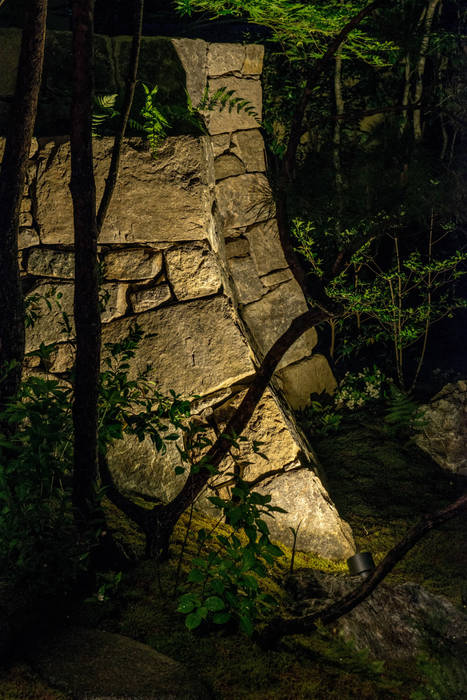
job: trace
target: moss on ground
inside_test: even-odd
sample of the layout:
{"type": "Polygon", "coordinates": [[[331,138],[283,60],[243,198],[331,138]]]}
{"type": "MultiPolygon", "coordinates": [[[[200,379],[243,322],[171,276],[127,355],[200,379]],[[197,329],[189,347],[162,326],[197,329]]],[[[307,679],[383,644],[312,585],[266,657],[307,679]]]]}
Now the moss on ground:
{"type": "MultiPolygon", "coordinates": [[[[172,558],[158,567],[154,562],[144,561],[124,576],[119,588],[101,603],[96,600],[79,605],[72,617],[76,623],[128,635],[185,664],[195,676],[200,674],[220,699],[290,700],[306,698],[322,700],[410,698],[415,690],[418,698],[439,696],[420,690],[426,681],[418,665],[376,661],[336,636],[331,628],[308,637],[298,636],[284,639],[278,651],[264,651],[234,628],[209,628],[192,633],[185,628],[183,616],[177,613],[176,571],[182,547],[184,551],[178,588],[182,593],[182,582],[198,549],[195,534],[200,527],[211,528],[212,521],[194,511],[191,531],[185,541],[188,513],[182,518],[175,531],[171,548],[172,558]]],[[[461,485],[434,464],[411,443],[400,441],[386,434],[383,423],[376,416],[344,419],[338,433],[313,442],[327,474],[329,490],[342,516],[351,524],[358,547],[372,551],[377,562],[423,513],[438,508],[456,497],[461,485]]],[[[466,519],[457,518],[425,538],[406,557],[391,575],[391,581],[413,580],[421,583],[436,593],[444,593],[460,606],[460,594],[467,566],[466,519]]],[[[0,678],[0,699],[60,700],[66,696],[46,687],[26,666],[16,666],[0,678]]],[[[127,549],[141,556],[145,544],[141,533],[108,503],[109,524],[117,530],[127,549]]],[[[281,546],[284,555],[271,571],[265,586],[280,604],[285,595],[282,584],[290,569],[291,550],[281,546]]],[[[346,572],[345,562],[332,562],[313,555],[296,552],[295,568],[309,567],[329,572],[346,572]]],[[[228,531],[225,525],[218,524],[219,531],[228,531]]]]}
{"type": "MultiPolygon", "coordinates": [[[[324,468],[328,482],[327,487],[341,515],[351,524],[358,549],[371,550],[377,563],[424,514],[441,508],[457,498],[466,487],[466,480],[443,470],[437,465],[409,439],[399,439],[388,434],[380,417],[363,413],[344,420],[337,433],[313,443],[324,468]]],[[[461,515],[431,532],[410,551],[388,578],[388,582],[415,581],[435,593],[446,595],[454,604],[461,605],[467,567],[467,515],[461,515]]]]}

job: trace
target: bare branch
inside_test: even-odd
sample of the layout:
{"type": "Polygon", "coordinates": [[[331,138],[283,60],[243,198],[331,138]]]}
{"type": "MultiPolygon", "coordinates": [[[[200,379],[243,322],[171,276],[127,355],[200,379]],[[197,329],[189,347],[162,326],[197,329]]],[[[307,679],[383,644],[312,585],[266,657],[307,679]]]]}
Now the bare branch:
{"type": "Polygon", "coordinates": [[[360,586],[329,606],[312,614],[298,618],[277,618],[271,621],[256,639],[263,647],[271,647],[283,636],[295,634],[307,634],[316,629],[316,623],[328,624],[335,621],[350,611],[366,599],[393,569],[396,565],[430,530],[467,511],[467,492],[455,501],[441,510],[426,515],[408,531],[404,538],[391,550],[370,575],[360,586]]]}

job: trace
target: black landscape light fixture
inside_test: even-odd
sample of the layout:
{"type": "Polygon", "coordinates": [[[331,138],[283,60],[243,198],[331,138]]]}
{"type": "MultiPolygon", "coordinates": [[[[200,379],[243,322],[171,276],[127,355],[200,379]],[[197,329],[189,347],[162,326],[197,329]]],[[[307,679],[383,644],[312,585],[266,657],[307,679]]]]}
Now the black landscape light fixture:
{"type": "Polygon", "coordinates": [[[365,580],[375,568],[375,564],[371,552],[359,552],[347,559],[347,563],[351,577],[358,575],[365,580]]]}

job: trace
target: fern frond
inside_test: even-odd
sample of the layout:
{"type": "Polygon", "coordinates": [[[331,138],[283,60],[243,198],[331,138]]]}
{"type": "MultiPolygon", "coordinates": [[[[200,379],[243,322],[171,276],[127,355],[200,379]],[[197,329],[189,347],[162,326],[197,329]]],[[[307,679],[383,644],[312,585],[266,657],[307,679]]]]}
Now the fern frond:
{"type": "Polygon", "coordinates": [[[91,128],[93,137],[100,135],[100,129],[105,123],[116,116],[119,116],[120,112],[115,109],[115,106],[118,96],[117,94],[112,94],[108,95],[98,95],[94,96],[94,106],[95,108],[92,115],[92,123],[91,128]]]}
{"type": "Polygon", "coordinates": [[[209,89],[206,85],[201,99],[196,108],[197,111],[212,111],[217,108],[221,111],[227,108],[230,114],[235,108],[239,114],[242,110],[253,118],[259,125],[261,122],[258,113],[254,105],[248,100],[236,94],[235,89],[229,89],[225,86],[220,87],[212,94],[209,93],[209,89]]]}

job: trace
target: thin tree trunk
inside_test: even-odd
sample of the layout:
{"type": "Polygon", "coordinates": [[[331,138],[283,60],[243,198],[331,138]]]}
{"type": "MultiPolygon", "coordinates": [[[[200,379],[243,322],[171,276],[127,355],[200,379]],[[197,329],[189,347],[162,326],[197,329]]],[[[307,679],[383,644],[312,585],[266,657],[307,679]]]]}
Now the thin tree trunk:
{"type": "Polygon", "coordinates": [[[0,175],[0,377],[8,366],[15,364],[4,380],[0,382],[0,410],[5,405],[5,401],[17,391],[20,382],[25,342],[23,298],[18,263],[18,238],[20,206],[23,195],[26,176],[26,169],[36,116],[39,91],[41,82],[45,41],[47,0],[31,0],[27,9],[22,38],[15,94],[11,110],[3,160],[0,175]]]}
{"type": "Polygon", "coordinates": [[[323,56],[317,60],[310,70],[300,99],[292,116],[290,133],[278,180],[278,194],[276,210],[276,216],[281,244],[288,264],[307,300],[311,298],[331,314],[340,313],[340,308],[326,296],[322,282],[316,274],[306,276],[290,238],[287,205],[287,196],[290,184],[294,180],[296,157],[302,131],[306,109],[317,81],[328,64],[333,58],[352,30],[359,25],[362,21],[379,7],[387,4],[387,0],[375,0],[355,15],[352,19],[331,42],[323,56]]]}
{"type": "Polygon", "coordinates": [[[96,509],[97,443],[97,407],[100,359],[101,328],[100,323],[97,248],[96,196],[93,166],[91,128],[94,87],[93,42],[93,22],[94,0],[73,0],[73,88],[71,122],[71,178],[70,187],[73,203],[75,259],[74,315],[76,330],[76,364],[73,415],[74,435],[73,503],[79,524],[83,529],[96,509]]]}
{"type": "MultiPolygon", "coordinates": [[[[416,80],[414,94],[414,101],[416,104],[420,103],[423,91],[423,78],[425,67],[427,50],[429,43],[432,24],[436,8],[441,0],[429,0],[426,11],[423,33],[416,70],[416,80]]],[[[422,137],[421,110],[418,106],[413,112],[413,125],[415,142],[420,142],[422,137]]]]}
{"type": "Polygon", "coordinates": [[[297,634],[308,634],[315,630],[318,622],[322,624],[328,624],[336,621],[366,599],[393,569],[400,560],[432,529],[467,511],[467,492],[445,508],[426,515],[408,531],[404,538],[392,549],[364,582],[353,591],[324,609],[300,618],[277,618],[269,623],[256,640],[263,646],[269,648],[275,645],[283,636],[297,634]]]}
{"type": "Polygon", "coordinates": [[[105,185],[104,192],[99,207],[97,217],[97,225],[98,233],[100,233],[109,207],[117,179],[119,167],[121,150],[124,136],[127,126],[136,87],[141,41],[144,6],[144,0],[135,0],[134,25],[134,30],[129,64],[122,110],[122,117],[119,131],[115,138],[109,170],[105,185]]]}

